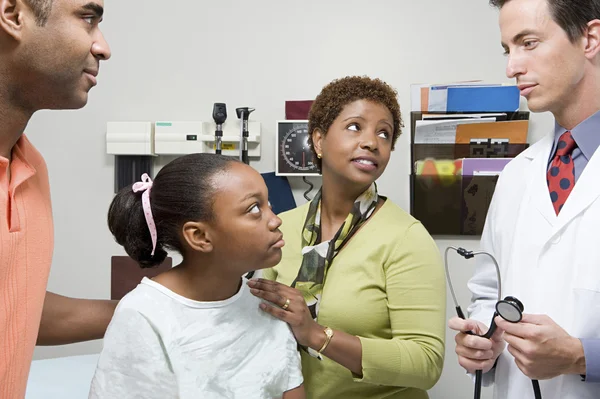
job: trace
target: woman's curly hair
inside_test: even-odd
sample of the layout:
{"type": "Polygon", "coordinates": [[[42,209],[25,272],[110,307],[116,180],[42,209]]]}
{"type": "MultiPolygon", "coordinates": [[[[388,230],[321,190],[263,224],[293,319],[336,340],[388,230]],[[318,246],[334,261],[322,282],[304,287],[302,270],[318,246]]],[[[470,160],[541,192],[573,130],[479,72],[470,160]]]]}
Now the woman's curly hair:
{"type": "Polygon", "coordinates": [[[373,79],[365,76],[349,76],[340,79],[336,79],[324,87],[313,103],[308,116],[309,143],[319,170],[321,171],[322,160],[317,158],[312,139],[312,134],[317,128],[325,135],[334,121],[342,111],[345,106],[355,101],[362,100],[368,100],[385,106],[393,116],[393,127],[392,150],[394,149],[396,141],[400,134],[403,126],[400,109],[397,99],[397,91],[386,83],[377,78],[373,79]]]}

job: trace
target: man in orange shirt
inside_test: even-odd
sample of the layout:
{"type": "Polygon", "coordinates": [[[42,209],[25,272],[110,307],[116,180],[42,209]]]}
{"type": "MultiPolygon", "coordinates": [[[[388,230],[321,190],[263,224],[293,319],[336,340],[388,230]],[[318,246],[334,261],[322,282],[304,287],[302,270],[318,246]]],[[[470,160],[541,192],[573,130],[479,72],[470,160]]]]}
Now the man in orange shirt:
{"type": "Polygon", "coordinates": [[[47,283],[53,250],[53,226],[48,176],[44,159],[22,133],[33,113],[42,109],[78,109],[86,104],[89,90],[95,85],[100,62],[110,58],[110,49],[98,27],[103,15],[104,0],[0,0],[0,273],[0,399],[23,399],[35,343],[48,346],[102,338],[116,306],[116,301],[85,300],[69,298],[46,292],[47,283]]]}

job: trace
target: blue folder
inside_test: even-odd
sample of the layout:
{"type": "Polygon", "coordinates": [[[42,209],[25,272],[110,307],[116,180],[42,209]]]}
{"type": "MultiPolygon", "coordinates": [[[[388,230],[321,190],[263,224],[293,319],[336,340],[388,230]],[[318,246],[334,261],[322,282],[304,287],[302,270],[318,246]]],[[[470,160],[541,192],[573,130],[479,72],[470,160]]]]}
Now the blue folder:
{"type": "Polygon", "coordinates": [[[517,86],[466,86],[462,87],[449,87],[447,94],[447,112],[513,112],[519,109],[520,92],[517,86]]]}
{"type": "Polygon", "coordinates": [[[268,196],[274,213],[279,214],[290,209],[294,209],[296,205],[291,188],[290,184],[285,176],[276,176],[275,172],[261,173],[269,192],[268,196]]]}

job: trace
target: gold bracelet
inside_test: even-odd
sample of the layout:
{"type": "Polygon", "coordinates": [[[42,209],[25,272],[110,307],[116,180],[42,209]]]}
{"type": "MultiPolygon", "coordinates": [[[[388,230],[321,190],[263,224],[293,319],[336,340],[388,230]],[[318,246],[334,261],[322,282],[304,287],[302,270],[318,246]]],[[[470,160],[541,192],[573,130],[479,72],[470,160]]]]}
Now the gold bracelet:
{"type": "Polygon", "coordinates": [[[329,327],[326,327],[324,330],[325,336],[326,334],[326,339],[323,345],[318,352],[320,355],[326,349],[330,342],[334,334],[333,330],[329,327]]]}

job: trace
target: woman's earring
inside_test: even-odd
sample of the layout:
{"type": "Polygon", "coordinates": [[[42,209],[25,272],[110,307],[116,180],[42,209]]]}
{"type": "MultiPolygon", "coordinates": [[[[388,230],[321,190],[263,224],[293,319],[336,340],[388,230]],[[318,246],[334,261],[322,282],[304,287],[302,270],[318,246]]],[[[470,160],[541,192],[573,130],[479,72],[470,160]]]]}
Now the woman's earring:
{"type": "Polygon", "coordinates": [[[322,156],[319,152],[317,155],[318,160],[319,159],[323,158],[322,157],[322,156]]]}

